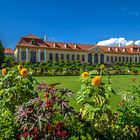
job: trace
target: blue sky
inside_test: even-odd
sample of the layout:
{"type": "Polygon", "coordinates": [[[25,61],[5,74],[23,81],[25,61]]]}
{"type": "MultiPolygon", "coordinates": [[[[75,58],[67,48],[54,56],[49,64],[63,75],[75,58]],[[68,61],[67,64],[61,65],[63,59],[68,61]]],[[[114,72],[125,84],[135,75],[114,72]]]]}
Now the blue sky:
{"type": "Polygon", "coordinates": [[[43,38],[44,34],[48,36],[48,40],[58,41],[62,41],[80,43],[94,44],[102,40],[105,40],[112,37],[124,37],[129,40],[140,40],[140,0],[0,0],[0,39],[3,43],[5,47],[9,47],[14,48],[16,44],[20,37],[31,33],[43,38]]]}

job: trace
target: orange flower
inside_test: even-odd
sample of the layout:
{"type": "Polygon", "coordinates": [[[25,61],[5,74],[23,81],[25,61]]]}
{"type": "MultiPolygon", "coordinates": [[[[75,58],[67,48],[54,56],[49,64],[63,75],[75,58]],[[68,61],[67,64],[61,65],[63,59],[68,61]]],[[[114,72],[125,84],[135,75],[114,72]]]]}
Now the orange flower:
{"type": "Polygon", "coordinates": [[[20,74],[24,77],[25,77],[29,74],[28,73],[27,69],[23,68],[22,70],[21,68],[20,74]]]}
{"type": "Polygon", "coordinates": [[[6,73],[6,69],[4,67],[2,70],[2,75],[5,75],[6,73]]]}
{"type": "Polygon", "coordinates": [[[135,82],[137,80],[135,79],[137,78],[133,77],[130,79],[135,82]]]}
{"type": "Polygon", "coordinates": [[[84,72],[83,71],[82,76],[83,79],[88,78],[89,74],[88,72],[84,72]]]}
{"type": "Polygon", "coordinates": [[[100,85],[102,81],[101,76],[95,76],[92,80],[92,85],[97,86],[99,86],[100,85]]]}

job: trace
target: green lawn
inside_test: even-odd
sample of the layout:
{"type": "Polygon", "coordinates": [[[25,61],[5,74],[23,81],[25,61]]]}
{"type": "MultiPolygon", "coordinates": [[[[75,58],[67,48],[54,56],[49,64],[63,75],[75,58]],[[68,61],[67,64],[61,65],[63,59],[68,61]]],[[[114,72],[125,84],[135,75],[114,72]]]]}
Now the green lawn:
{"type": "MultiPolygon", "coordinates": [[[[76,94],[79,90],[81,86],[81,82],[79,77],[77,76],[51,76],[45,77],[45,76],[43,77],[34,77],[36,78],[38,82],[44,82],[42,81],[49,83],[49,84],[52,83],[63,83],[58,87],[68,88],[72,90],[75,94],[73,98],[72,96],[72,99],[70,99],[71,104],[77,109],[78,109],[78,106],[77,106],[75,98],[76,98],[76,94]]],[[[131,79],[132,77],[136,77],[138,82],[139,80],[140,82],[140,76],[138,75],[133,76],[131,75],[113,75],[112,77],[111,75],[112,87],[114,88],[117,93],[122,91],[126,90],[128,91],[132,89],[132,85],[133,83],[131,79]]],[[[115,107],[115,105],[118,101],[119,99],[117,95],[113,95],[110,100],[111,100],[113,107],[115,107]]],[[[106,81],[107,81],[108,76],[107,78],[107,76],[103,76],[103,80],[106,81]]]]}

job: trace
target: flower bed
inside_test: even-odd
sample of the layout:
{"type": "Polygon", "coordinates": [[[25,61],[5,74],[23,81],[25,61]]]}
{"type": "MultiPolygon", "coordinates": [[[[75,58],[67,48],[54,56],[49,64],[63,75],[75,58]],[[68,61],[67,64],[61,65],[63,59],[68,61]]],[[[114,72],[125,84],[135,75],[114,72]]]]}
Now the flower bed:
{"type": "Polygon", "coordinates": [[[127,139],[139,139],[140,130],[139,126],[140,126],[140,87],[138,82],[136,78],[132,77],[133,90],[129,92],[128,91],[124,91],[120,93],[117,93],[112,89],[110,77],[107,82],[103,84],[102,78],[102,74],[106,68],[102,64],[98,70],[97,76],[94,71],[88,72],[83,72],[81,76],[82,85],[77,95],[77,104],[79,104],[80,108],[79,112],[77,112],[71,107],[69,103],[69,99],[74,93],[68,89],[61,89],[57,88],[58,83],[51,84],[43,83],[39,84],[32,76],[32,72],[28,71],[28,69],[20,65],[8,69],[4,68],[1,72],[0,81],[0,139],[7,139],[42,140],[66,139],[75,140],[79,139],[83,140],[85,139],[92,140],[97,139],[101,140],[104,139],[109,140],[116,139],[114,140],[127,139]],[[111,108],[109,99],[111,94],[119,94],[121,98],[120,102],[115,109],[111,108]]]}

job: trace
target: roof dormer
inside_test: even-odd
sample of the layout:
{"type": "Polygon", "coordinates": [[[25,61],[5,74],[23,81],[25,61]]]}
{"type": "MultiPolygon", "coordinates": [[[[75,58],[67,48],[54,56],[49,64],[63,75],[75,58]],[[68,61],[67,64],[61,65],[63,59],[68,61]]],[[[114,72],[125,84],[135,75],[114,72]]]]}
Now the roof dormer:
{"type": "Polygon", "coordinates": [[[55,44],[52,46],[57,47],[57,43],[53,43],[55,44]]]}
{"type": "Polygon", "coordinates": [[[108,51],[111,51],[111,48],[109,46],[108,51]]]}
{"type": "Polygon", "coordinates": [[[74,48],[78,48],[78,45],[76,44],[75,43],[74,48]]]}
{"type": "Polygon", "coordinates": [[[35,40],[33,38],[30,42],[30,44],[35,45],[35,40]]]}
{"type": "Polygon", "coordinates": [[[133,48],[130,48],[131,52],[133,52],[133,48]]]}
{"type": "Polygon", "coordinates": [[[64,44],[64,47],[67,48],[69,47],[68,44],[64,44]]]}
{"type": "Polygon", "coordinates": [[[124,48],[123,51],[124,52],[127,50],[124,48]]]}
{"type": "Polygon", "coordinates": [[[118,52],[119,49],[117,48],[114,50],[118,52]]]}

